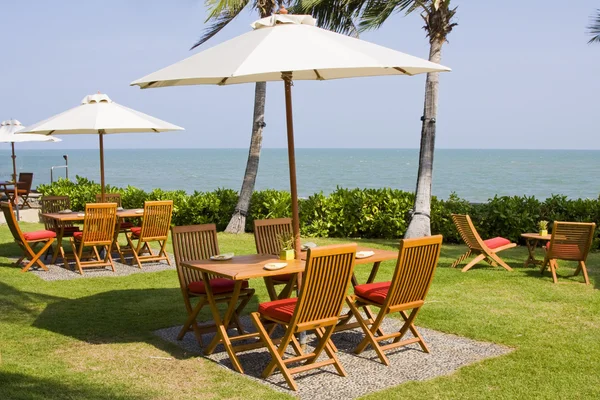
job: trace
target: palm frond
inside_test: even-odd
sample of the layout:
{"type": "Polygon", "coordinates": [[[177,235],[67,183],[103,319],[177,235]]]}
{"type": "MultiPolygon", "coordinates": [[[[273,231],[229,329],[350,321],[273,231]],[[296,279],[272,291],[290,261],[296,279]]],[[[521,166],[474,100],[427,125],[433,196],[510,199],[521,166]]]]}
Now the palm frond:
{"type": "Polygon", "coordinates": [[[340,33],[358,37],[358,30],[356,21],[363,7],[367,0],[297,0],[291,9],[291,13],[305,14],[309,14],[316,18],[318,26],[340,33]]]}
{"type": "Polygon", "coordinates": [[[362,31],[377,29],[393,14],[404,11],[407,14],[425,6],[423,2],[416,0],[397,0],[393,1],[381,0],[368,0],[361,15],[361,20],[359,26],[359,30],[362,31]]]}
{"type": "Polygon", "coordinates": [[[600,43],[600,10],[599,8],[596,12],[596,16],[592,17],[592,21],[588,27],[588,33],[593,36],[592,37],[589,41],[588,43],[600,43]]]}
{"type": "Polygon", "coordinates": [[[227,1],[220,0],[222,1],[214,2],[215,6],[219,8],[219,13],[215,15],[215,10],[211,8],[211,12],[207,21],[212,20],[213,22],[204,32],[200,39],[189,49],[192,50],[201,45],[207,41],[219,32],[233,20],[246,7],[250,0],[232,1],[228,2],[229,6],[223,8],[223,3],[227,3],[227,1]]]}

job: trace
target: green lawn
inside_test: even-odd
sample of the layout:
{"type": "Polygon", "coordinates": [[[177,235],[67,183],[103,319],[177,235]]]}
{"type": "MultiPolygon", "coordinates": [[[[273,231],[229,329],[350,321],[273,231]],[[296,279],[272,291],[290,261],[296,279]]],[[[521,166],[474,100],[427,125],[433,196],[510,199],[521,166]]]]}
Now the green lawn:
{"type": "MultiPolygon", "coordinates": [[[[19,253],[4,225],[0,230],[0,399],[108,399],[279,398],[285,396],[203,359],[190,356],[182,350],[155,337],[151,331],[183,323],[185,314],[175,271],[67,281],[47,282],[11,266],[7,258],[19,253]]],[[[465,250],[463,246],[444,246],[439,267],[426,304],[417,320],[418,325],[479,340],[499,343],[516,349],[508,355],[467,366],[448,376],[424,382],[408,383],[371,396],[375,398],[584,398],[600,398],[600,254],[591,254],[588,264],[592,285],[584,285],[581,278],[564,277],[573,270],[565,265],[559,271],[559,284],[553,284],[549,275],[541,277],[537,269],[521,267],[527,251],[522,247],[503,252],[505,260],[516,269],[512,273],[483,264],[466,273],[449,268],[450,262],[465,250]]],[[[253,236],[219,234],[221,252],[254,253],[253,236]]],[[[257,289],[257,298],[248,306],[249,311],[268,298],[261,280],[255,280],[250,284],[257,289]]],[[[360,240],[363,245],[393,249],[395,242],[360,240]]],[[[379,279],[390,277],[393,263],[383,263],[379,279]]],[[[364,281],[368,275],[367,268],[359,267],[357,273],[359,280],[364,281]]],[[[39,229],[37,224],[21,224],[24,231],[39,229]]],[[[319,244],[341,242],[336,240],[314,239],[319,244]]]]}

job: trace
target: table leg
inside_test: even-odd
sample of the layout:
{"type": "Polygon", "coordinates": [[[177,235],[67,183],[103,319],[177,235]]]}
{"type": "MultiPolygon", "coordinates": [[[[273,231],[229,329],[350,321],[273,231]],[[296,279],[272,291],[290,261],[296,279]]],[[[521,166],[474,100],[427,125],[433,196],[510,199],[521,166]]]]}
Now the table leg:
{"type": "Polygon", "coordinates": [[[370,274],[368,278],[366,283],[373,283],[373,282],[375,279],[378,272],[379,267],[381,262],[380,263],[379,261],[374,263],[370,274]]]}
{"type": "Polygon", "coordinates": [[[235,281],[233,292],[229,304],[228,308],[222,320],[210,285],[209,275],[202,271],[202,277],[205,284],[207,298],[214,320],[217,330],[214,338],[206,348],[204,352],[207,355],[211,354],[219,343],[222,343],[229,356],[235,370],[243,374],[244,371],[237,357],[233,348],[227,332],[227,328],[236,309],[237,300],[238,300],[242,285],[242,281],[235,281]]]}
{"type": "Polygon", "coordinates": [[[535,250],[537,246],[537,242],[539,242],[535,239],[526,239],[526,244],[528,251],[528,257],[524,264],[524,267],[526,267],[530,264],[533,264],[534,268],[538,263],[535,257],[535,250]]]}
{"type": "Polygon", "coordinates": [[[67,263],[65,259],[64,251],[62,247],[62,242],[64,234],[64,228],[63,224],[57,225],[57,229],[58,232],[57,237],[56,246],[51,262],[51,264],[55,264],[59,254],[62,256],[63,260],[65,263],[65,268],[67,265],[67,263]]]}

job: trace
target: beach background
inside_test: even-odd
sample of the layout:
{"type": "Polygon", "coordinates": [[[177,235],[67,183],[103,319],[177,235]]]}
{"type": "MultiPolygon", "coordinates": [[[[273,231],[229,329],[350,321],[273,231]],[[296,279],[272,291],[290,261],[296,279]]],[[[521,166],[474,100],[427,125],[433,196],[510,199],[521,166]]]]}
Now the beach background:
{"type": "MultiPolygon", "coordinates": [[[[599,198],[598,178],[600,173],[600,151],[588,150],[511,150],[437,149],[434,162],[433,194],[445,199],[454,191],[462,198],[474,202],[483,202],[496,195],[530,195],[543,200],[553,194],[565,195],[571,198],[599,198]]],[[[166,190],[211,191],[217,188],[229,188],[239,191],[244,174],[248,151],[244,149],[105,149],[106,183],[115,186],[124,187],[131,185],[148,191],[155,188],[166,190]]],[[[418,149],[313,149],[301,148],[296,150],[299,196],[305,197],[320,191],[330,193],[338,186],[346,188],[379,188],[388,187],[414,192],[418,165],[418,149]]],[[[99,154],[97,149],[55,149],[17,150],[17,171],[34,173],[34,186],[50,182],[50,167],[64,165],[63,154],[67,154],[69,159],[69,173],[71,180],[77,175],[99,182],[99,154]]],[[[287,149],[262,149],[256,190],[270,189],[289,190],[287,149]]],[[[2,149],[0,153],[0,180],[9,180],[12,169],[10,150],[2,149]]],[[[55,179],[65,176],[64,169],[56,169],[54,175],[55,179]]]]}

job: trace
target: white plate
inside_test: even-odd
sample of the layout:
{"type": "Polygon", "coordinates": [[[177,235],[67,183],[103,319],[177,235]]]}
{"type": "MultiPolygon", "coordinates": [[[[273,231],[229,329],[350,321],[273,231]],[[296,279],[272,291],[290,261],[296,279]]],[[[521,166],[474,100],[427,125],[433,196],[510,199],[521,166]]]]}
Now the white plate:
{"type": "Polygon", "coordinates": [[[314,248],[318,245],[312,242],[307,242],[301,245],[301,249],[302,251],[306,251],[310,248],[314,248]]]}
{"type": "Polygon", "coordinates": [[[137,210],[136,209],[135,214],[143,214],[144,212],[143,208],[142,210],[137,210]]]}
{"type": "Polygon", "coordinates": [[[78,213],[77,216],[79,217],[83,217],[86,215],[83,213],[78,213]]]}
{"type": "Polygon", "coordinates": [[[373,251],[360,251],[356,253],[356,258],[358,259],[367,258],[374,255],[376,253],[373,251]]]}
{"type": "Polygon", "coordinates": [[[117,211],[123,211],[124,210],[123,207],[117,207],[117,211]]]}
{"type": "Polygon", "coordinates": [[[61,210],[57,212],[60,214],[68,214],[72,213],[72,210],[68,209],[64,209],[66,210],[61,210]]]}
{"type": "Polygon", "coordinates": [[[274,270],[278,270],[283,268],[288,265],[286,264],[288,263],[279,262],[281,263],[271,263],[265,264],[264,269],[273,271],[274,270]]]}
{"type": "Polygon", "coordinates": [[[226,254],[222,254],[211,256],[210,259],[214,261],[223,261],[232,259],[234,257],[234,253],[224,253],[226,254]]]}

